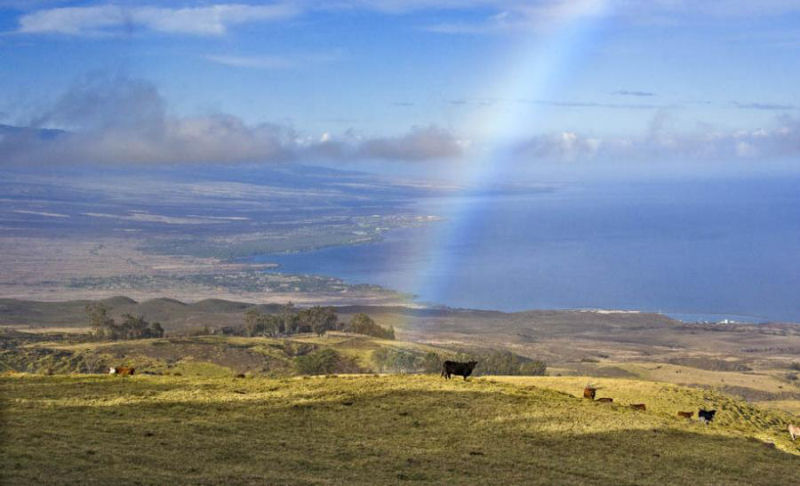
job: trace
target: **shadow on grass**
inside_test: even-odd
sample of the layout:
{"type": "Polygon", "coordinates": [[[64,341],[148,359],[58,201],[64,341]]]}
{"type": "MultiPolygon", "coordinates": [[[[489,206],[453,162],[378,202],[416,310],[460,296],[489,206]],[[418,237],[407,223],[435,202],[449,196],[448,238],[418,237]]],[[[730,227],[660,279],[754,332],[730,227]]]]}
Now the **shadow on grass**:
{"type": "MultiPolygon", "coordinates": [[[[651,414],[597,407],[554,391],[483,384],[453,384],[411,378],[405,390],[399,380],[364,379],[215,382],[207,394],[180,400],[157,400],[109,406],[15,406],[13,401],[6,402],[2,464],[4,482],[50,484],[78,483],[155,484],[393,484],[414,480],[435,484],[795,484],[798,458],[750,438],[725,435],[726,431],[692,427],[651,414]]],[[[157,392],[203,389],[188,382],[130,381],[129,386],[157,392]]],[[[75,381],[55,382],[48,395],[65,394],[75,381]]],[[[90,396],[98,389],[93,382],[81,392],[90,396]]],[[[123,393],[127,384],[106,393],[123,393]]],[[[16,394],[31,390],[20,386],[16,394]]]]}

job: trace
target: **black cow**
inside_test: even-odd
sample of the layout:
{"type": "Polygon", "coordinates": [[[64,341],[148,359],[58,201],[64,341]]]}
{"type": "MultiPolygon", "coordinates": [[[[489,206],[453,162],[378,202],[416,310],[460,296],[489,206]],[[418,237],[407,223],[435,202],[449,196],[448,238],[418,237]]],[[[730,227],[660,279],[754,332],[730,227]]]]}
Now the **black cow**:
{"type": "Polygon", "coordinates": [[[708,411],[701,409],[698,412],[698,416],[700,420],[706,423],[713,421],[716,411],[717,410],[710,410],[708,411]]]}
{"type": "Polygon", "coordinates": [[[452,361],[445,361],[443,364],[441,376],[445,377],[445,378],[450,380],[451,374],[463,376],[465,381],[469,375],[470,376],[478,361],[472,361],[464,363],[452,361]]]}

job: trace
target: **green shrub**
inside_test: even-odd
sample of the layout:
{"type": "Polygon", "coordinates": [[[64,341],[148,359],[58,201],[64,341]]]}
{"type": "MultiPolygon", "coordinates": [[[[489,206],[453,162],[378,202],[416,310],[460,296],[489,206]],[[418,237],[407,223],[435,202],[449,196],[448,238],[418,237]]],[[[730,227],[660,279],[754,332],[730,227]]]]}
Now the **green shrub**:
{"type": "Polygon", "coordinates": [[[329,348],[325,348],[304,355],[298,356],[294,358],[296,371],[300,374],[307,375],[312,375],[329,374],[335,372],[338,366],[340,359],[339,353],[329,348]]]}
{"type": "Polygon", "coordinates": [[[395,340],[395,333],[393,327],[386,329],[375,323],[367,314],[362,313],[358,313],[353,316],[345,329],[348,332],[371,336],[383,339],[395,340]]]}

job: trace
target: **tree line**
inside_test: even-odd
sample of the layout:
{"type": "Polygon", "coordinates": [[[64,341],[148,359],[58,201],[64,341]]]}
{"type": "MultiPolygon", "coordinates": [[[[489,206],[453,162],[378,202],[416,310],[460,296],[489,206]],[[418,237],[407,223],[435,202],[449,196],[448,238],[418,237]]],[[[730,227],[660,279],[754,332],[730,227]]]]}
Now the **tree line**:
{"type": "MultiPolygon", "coordinates": [[[[384,339],[395,340],[395,332],[393,327],[383,328],[365,313],[354,314],[348,322],[341,322],[333,307],[316,306],[304,309],[297,309],[290,303],[282,306],[277,313],[264,313],[256,307],[249,308],[244,314],[244,325],[224,327],[220,330],[221,334],[255,337],[285,337],[301,333],[316,333],[319,337],[332,330],[356,333],[384,339]]],[[[120,323],[110,316],[110,308],[102,303],[89,303],[85,308],[92,330],[92,337],[99,339],[116,340],[154,338],[164,337],[165,331],[159,322],[148,322],[143,317],[124,314],[120,323]]],[[[206,327],[202,334],[211,333],[206,327]]]]}
{"type": "Polygon", "coordinates": [[[92,329],[92,335],[98,339],[119,340],[132,339],[159,338],[164,336],[164,330],[159,322],[148,322],[141,316],[134,316],[130,314],[124,314],[122,317],[122,322],[118,323],[114,319],[109,316],[110,309],[105,305],[101,303],[92,303],[86,305],[86,311],[88,315],[92,329]]]}
{"type": "Polygon", "coordinates": [[[290,303],[282,306],[278,313],[267,314],[254,307],[247,310],[244,317],[245,323],[240,329],[228,328],[226,333],[250,336],[283,337],[300,333],[316,333],[319,337],[332,330],[351,332],[386,339],[395,339],[394,327],[384,328],[375,323],[373,319],[363,313],[358,313],[352,316],[349,322],[341,322],[333,307],[314,306],[306,309],[297,309],[290,303]]]}

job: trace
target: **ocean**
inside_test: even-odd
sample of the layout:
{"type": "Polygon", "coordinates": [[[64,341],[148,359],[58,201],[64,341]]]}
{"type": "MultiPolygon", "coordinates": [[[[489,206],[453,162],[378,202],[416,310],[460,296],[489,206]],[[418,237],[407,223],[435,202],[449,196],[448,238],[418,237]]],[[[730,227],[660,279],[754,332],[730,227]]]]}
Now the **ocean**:
{"type": "Polygon", "coordinates": [[[415,295],[420,302],[466,308],[507,310],[587,308],[656,311],[688,320],[800,321],[800,178],[683,180],[648,182],[585,182],[553,185],[553,190],[511,194],[462,195],[417,199],[410,203],[418,212],[444,217],[443,221],[424,226],[390,231],[382,241],[363,245],[334,247],[301,253],[262,255],[257,260],[279,263],[281,272],[336,276],[350,283],[371,283],[415,295]]]}

